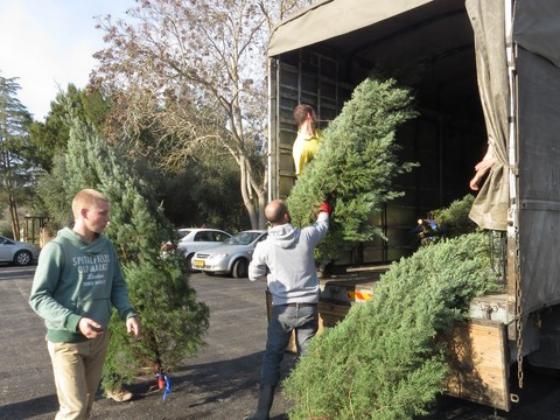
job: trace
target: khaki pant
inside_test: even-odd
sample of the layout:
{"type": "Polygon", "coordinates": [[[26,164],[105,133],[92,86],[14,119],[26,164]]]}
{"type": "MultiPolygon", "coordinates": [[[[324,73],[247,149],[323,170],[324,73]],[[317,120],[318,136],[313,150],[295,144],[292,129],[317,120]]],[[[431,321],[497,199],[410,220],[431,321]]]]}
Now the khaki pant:
{"type": "Polygon", "coordinates": [[[85,419],[89,416],[102,373],[102,369],[109,341],[109,334],[104,334],[97,338],[78,343],[47,343],[48,349],[52,362],[58,399],[60,407],[55,420],[85,419]]]}

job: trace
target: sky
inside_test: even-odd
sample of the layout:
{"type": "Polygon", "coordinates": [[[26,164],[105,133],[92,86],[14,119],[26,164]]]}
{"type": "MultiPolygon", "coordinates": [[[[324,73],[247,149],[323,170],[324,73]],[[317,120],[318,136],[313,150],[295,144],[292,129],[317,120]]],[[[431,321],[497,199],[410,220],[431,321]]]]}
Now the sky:
{"type": "Polygon", "coordinates": [[[95,29],[95,16],[110,14],[114,18],[123,18],[127,9],[134,7],[134,0],[0,0],[0,74],[4,77],[18,77],[21,88],[18,98],[36,120],[43,120],[50,108],[50,103],[61,89],[65,90],[69,82],[80,88],[85,87],[90,73],[97,63],[92,54],[103,48],[102,31],[95,29]]]}

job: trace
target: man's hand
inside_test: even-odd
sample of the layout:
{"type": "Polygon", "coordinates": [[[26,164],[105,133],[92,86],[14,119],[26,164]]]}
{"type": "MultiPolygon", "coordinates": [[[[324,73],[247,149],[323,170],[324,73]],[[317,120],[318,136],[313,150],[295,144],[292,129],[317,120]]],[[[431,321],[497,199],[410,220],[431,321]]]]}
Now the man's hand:
{"type": "Polygon", "coordinates": [[[319,212],[325,212],[330,216],[332,212],[332,208],[328,202],[326,201],[325,201],[320,205],[319,210],[319,212]]]}
{"type": "Polygon", "coordinates": [[[137,317],[136,316],[132,316],[132,317],[127,318],[126,323],[127,333],[129,334],[133,334],[135,338],[139,338],[140,336],[140,330],[141,332],[140,324],[137,317]]]}
{"type": "Polygon", "coordinates": [[[83,335],[89,339],[92,339],[102,335],[104,332],[102,326],[95,321],[89,318],[83,317],[79,320],[78,329],[83,335]]]}
{"type": "Polygon", "coordinates": [[[475,165],[475,173],[474,177],[470,180],[469,185],[470,189],[474,191],[479,190],[481,181],[495,163],[496,163],[497,159],[493,155],[490,150],[489,150],[481,161],[475,165]]]}

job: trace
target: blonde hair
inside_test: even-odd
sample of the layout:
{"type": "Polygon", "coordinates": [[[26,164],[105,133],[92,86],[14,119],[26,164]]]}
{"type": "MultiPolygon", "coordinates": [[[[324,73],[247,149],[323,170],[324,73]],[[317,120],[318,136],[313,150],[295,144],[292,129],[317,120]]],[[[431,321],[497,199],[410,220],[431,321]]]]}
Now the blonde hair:
{"type": "Polygon", "coordinates": [[[92,189],[83,189],[75,195],[72,201],[72,210],[75,220],[80,214],[81,209],[86,208],[90,208],[96,206],[99,202],[103,202],[107,203],[109,201],[104,194],[96,190],[92,189]]]}

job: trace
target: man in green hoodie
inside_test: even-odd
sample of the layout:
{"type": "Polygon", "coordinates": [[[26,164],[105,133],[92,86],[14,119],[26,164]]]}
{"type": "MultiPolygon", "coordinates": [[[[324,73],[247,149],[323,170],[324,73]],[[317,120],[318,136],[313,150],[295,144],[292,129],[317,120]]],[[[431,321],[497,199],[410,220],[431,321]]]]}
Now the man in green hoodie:
{"type": "Polygon", "coordinates": [[[110,207],[106,197],[96,190],[84,189],[75,196],[72,202],[72,209],[74,217],[74,227],[59,231],[56,238],[48,243],[42,250],[36,271],[29,301],[34,311],[45,320],[47,331],[47,346],[52,362],[58,399],[60,407],[55,419],[86,419],[89,415],[99,383],[109,339],[107,328],[113,305],[118,310],[120,317],[126,321],[127,331],[138,338],[140,333],[139,322],[129,302],[126,285],[121,272],[116,252],[110,240],[102,234],[109,221],[110,207]]]}

